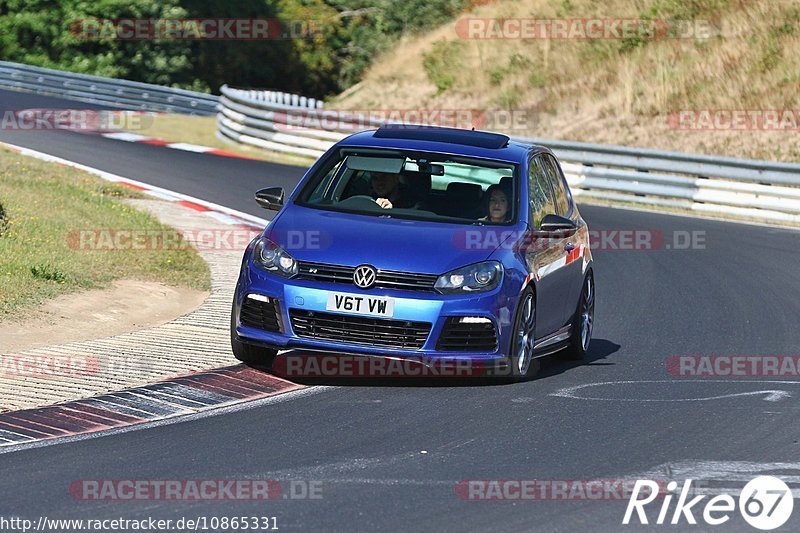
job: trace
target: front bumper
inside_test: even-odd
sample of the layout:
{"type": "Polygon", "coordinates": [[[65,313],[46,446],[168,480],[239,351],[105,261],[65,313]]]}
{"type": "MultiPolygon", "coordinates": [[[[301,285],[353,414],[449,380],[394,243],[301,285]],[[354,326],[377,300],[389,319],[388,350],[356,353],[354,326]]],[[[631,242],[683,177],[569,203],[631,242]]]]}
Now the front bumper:
{"type": "Polygon", "coordinates": [[[511,335],[512,319],[522,281],[507,272],[502,284],[493,291],[472,295],[444,295],[431,292],[384,289],[361,290],[350,284],[288,279],[265,272],[253,265],[248,255],[243,262],[234,300],[233,315],[234,334],[243,342],[281,349],[300,349],[334,353],[378,356],[457,360],[464,359],[483,364],[493,364],[505,362],[511,335]],[[394,298],[394,311],[392,320],[431,323],[431,329],[420,349],[404,348],[309,338],[295,333],[290,316],[290,309],[323,313],[333,313],[326,309],[329,291],[367,296],[380,296],[394,298]],[[480,317],[490,320],[494,326],[498,345],[491,351],[457,351],[436,349],[448,317],[480,317]],[[241,306],[249,294],[269,298],[278,304],[280,332],[273,332],[243,325],[240,318],[241,306]]]}

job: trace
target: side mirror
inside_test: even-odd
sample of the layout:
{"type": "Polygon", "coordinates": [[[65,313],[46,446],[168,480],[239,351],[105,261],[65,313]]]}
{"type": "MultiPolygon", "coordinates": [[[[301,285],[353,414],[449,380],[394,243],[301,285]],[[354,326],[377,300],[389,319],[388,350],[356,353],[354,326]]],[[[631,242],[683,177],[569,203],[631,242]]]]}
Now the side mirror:
{"type": "Polygon", "coordinates": [[[569,218],[554,214],[547,214],[542,220],[540,227],[540,232],[562,232],[569,236],[577,230],[577,224],[569,218]]]}
{"type": "Polygon", "coordinates": [[[266,209],[279,211],[282,207],[284,202],[284,189],[281,187],[272,187],[258,190],[255,195],[255,199],[259,206],[266,209]]]}

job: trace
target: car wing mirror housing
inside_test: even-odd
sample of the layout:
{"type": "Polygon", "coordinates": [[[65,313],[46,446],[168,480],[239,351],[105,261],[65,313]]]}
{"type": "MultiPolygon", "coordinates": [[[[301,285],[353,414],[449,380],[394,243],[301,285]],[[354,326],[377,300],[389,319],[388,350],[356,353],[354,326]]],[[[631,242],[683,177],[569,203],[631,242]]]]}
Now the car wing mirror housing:
{"type": "Polygon", "coordinates": [[[547,214],[542,220],[539,230],[546,233],[552,233],[559,232],[568,235],[575,233],[577,230],[577,225],[572,219],[555,214],[547,214]]]}
{"type": "Polygon", "coordinates": [[[281,187],[271,187],[257,191],[255,195],[255,199],[259,206],[265,209],[278,211],[284,206],[284,189],[281,187]]]}

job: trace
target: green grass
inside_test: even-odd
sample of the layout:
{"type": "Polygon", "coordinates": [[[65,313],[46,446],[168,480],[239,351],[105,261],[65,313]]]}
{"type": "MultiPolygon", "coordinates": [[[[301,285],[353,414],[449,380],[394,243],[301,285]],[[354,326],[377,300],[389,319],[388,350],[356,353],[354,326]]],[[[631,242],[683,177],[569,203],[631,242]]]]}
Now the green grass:
{"type": "Polygon", "coordinates": [[[438,95],[452,88],[455,83],[457,75],[461,67],[459,59],[462,52],[463,44],[459,41],[449,41],[443,40],[433,44],[431,51],[423,56],[423,67],[429,80],[436,86],[438,95]]]}
{"type": "Polygon", "coordinates": [[[548,80],[547,73],[543,69],[539,69],[531,72],[528,77],[528,81],[531,86],[537,88],[542,88],[546,86],[548,80]]]}
{"type": "Polygon", "coordinates": [[[140,279],[205,290],[210,287],[210,275],[207,265],[193,248],[174,250],[155,250],[89,251],[77,249],[69,235],[78,230],[94,229],[159,230],[169,229],[152,216],[125,203],[124,199],[142,197],[138,192],[99,179],[84,172],[23,157],[0,149],[0,320],[16,317],[45,300],[82,289],[100,288],[118,279],[140,279]]]}
{"type": "Polygon", "coordinates": [[[489,71],[489,76],[491,85],[495,86],[499,86],[502,82],[506,74],[506,70],[503,68],[496,68],[489,71]]]}
{"type": "Polygon", "coordinates": [[[504,89],[497,95],[496,102],[499,107],[511,110],[518,106],[520,99],[520,91],[515,87],[509,87],[504,89]]]}

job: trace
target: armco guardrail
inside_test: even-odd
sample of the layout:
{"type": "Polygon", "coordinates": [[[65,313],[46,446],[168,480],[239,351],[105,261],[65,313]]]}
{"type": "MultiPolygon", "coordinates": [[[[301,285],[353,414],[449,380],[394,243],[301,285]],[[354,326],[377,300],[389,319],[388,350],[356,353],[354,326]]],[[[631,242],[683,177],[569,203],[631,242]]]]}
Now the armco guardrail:
{"type": "Polygon", "coordinates": [[[0,88],[19,90],[44,94],[95,104],[147,111],[204,115],[215,114],[219,97],[209,94],[137,82],[67,72],[2,61],[0,61],[0,88]]]}
{"type": "MultiPolygon", "coordinates": [[[[520,137],[511,137],[517,142],[542,144],[552,149],[562,161],[565,174],[576,197],[685,209],[713,214],[733,215],[767,220],[800,223],[800,164],[782,163],[593,144],[567,141],[520,137]]],[[[323,110],[321,104],[310,99],[273,100],[256,91],[245,91],[222,86],[218,117],[218,136],[267,149],[316,158],[338,140],[358,130],[379,126],[383,121],[362,116],[348,117],[346,112],[323,110]]]]}
{"type": "Polygon", "coordinates": [[[249,91],[222,86],[217,122],[219,135],[233,141],[262,148],[316,158],[338,140],[347,135],[333,130],[302,127],[302,117],[316,117],[325,114],[322,102],[314,99],[265,91],[249,91]]]}

